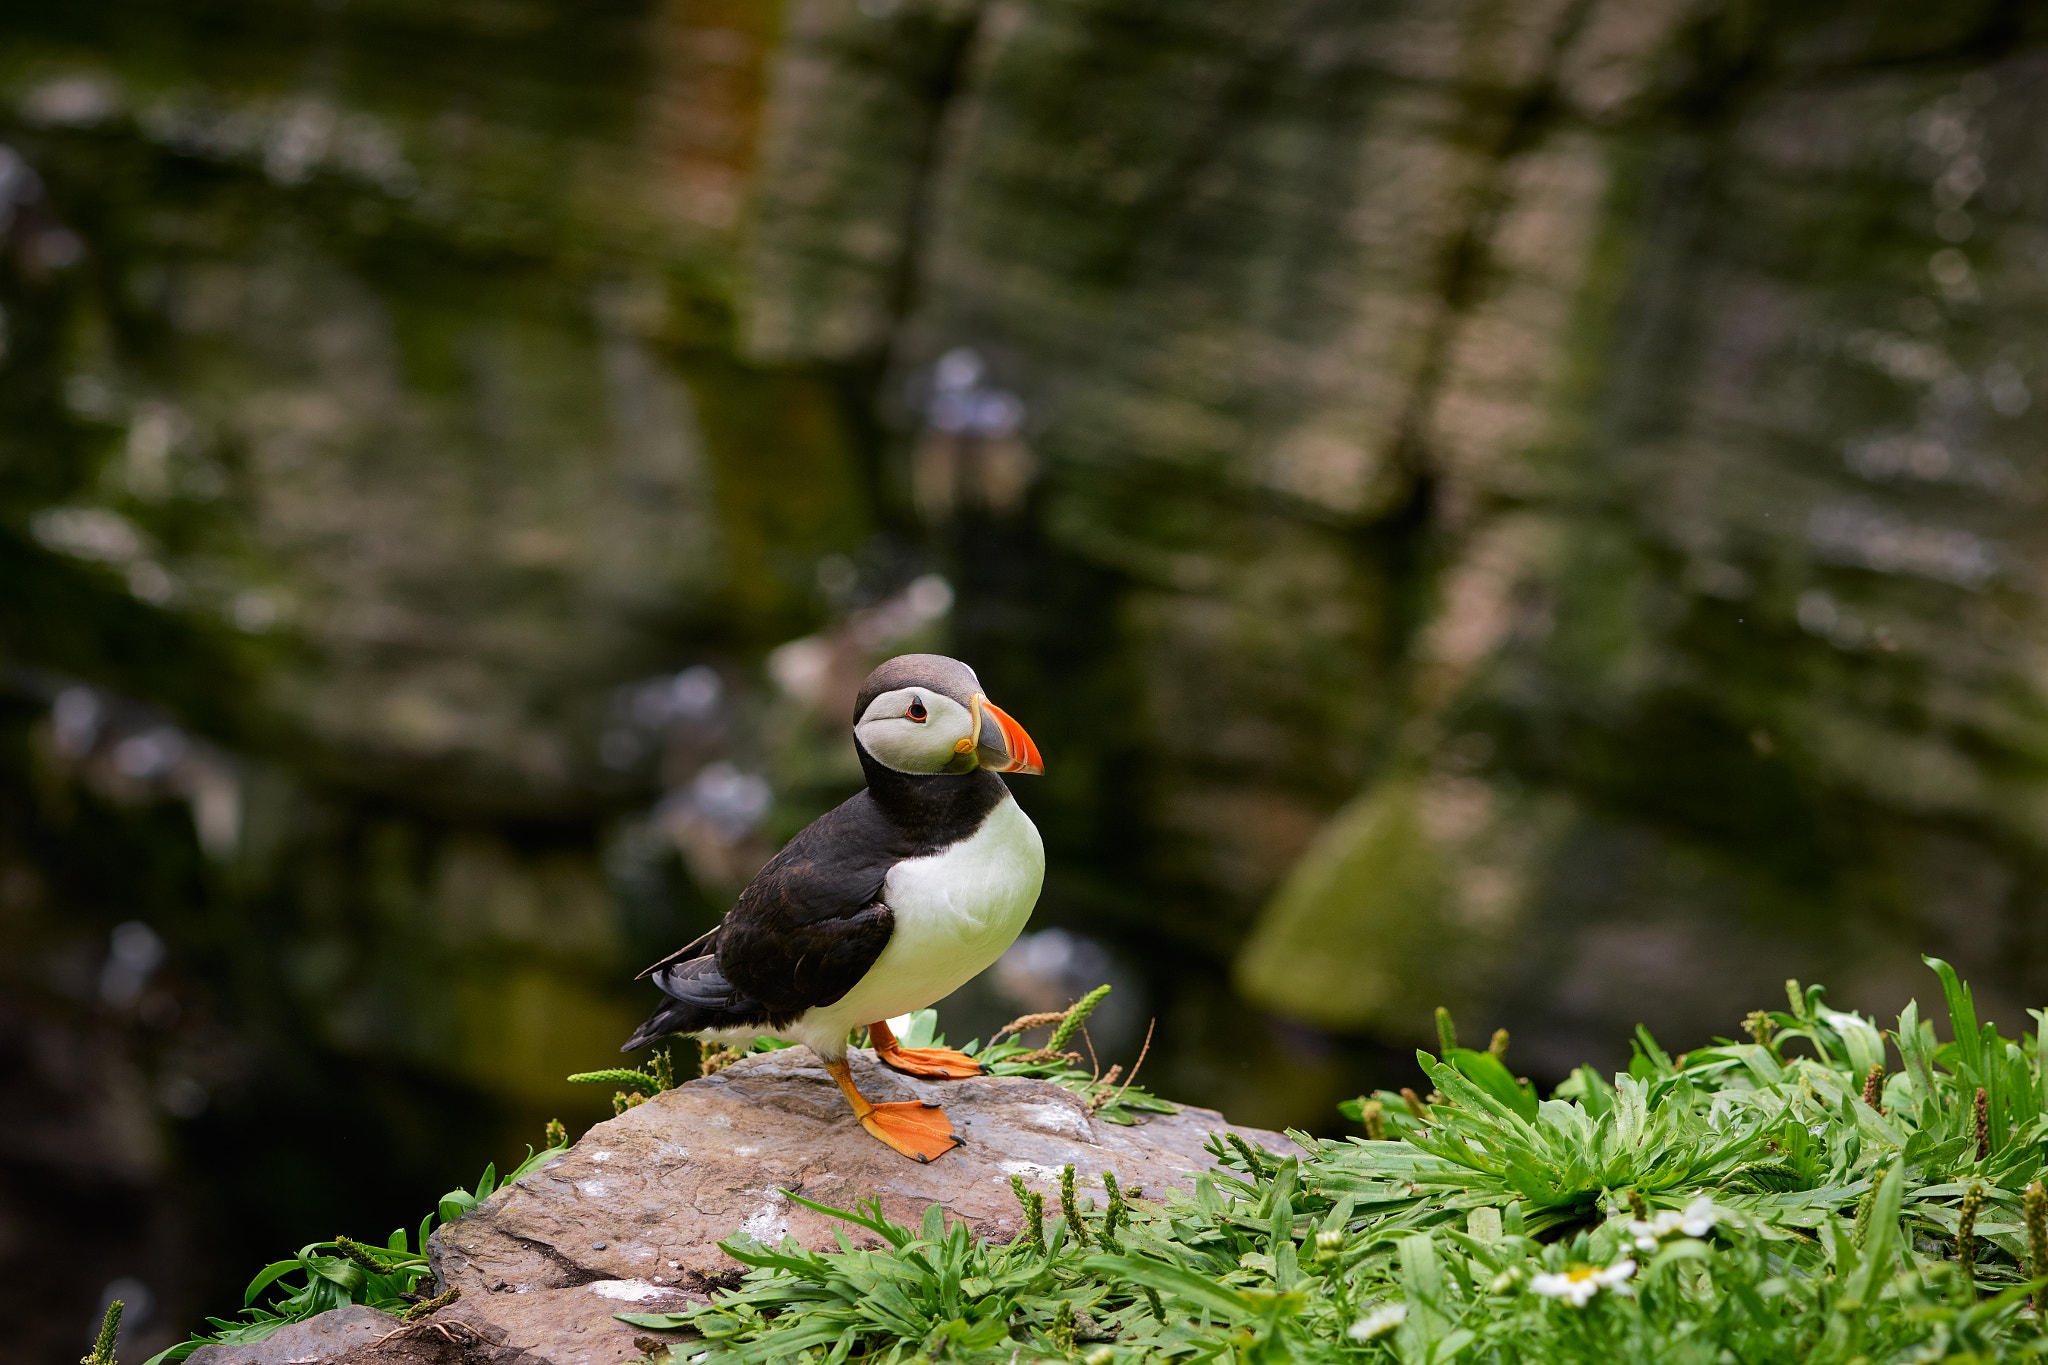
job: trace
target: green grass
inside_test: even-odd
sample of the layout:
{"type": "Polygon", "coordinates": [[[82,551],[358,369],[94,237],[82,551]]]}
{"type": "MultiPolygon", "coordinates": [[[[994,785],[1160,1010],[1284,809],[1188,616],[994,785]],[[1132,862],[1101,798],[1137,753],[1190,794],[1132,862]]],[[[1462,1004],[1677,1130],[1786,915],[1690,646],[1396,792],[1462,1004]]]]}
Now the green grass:
{"type": "MultiPolygon", "coordinates": [[[[2048,1306],[2048,1195],[2040,1184],[2048,1143],[2047,1010],[2018,1042],[1977,1021],[1969,992],[1944,963],[1929,959],[1942,984],[1949,1042],[1910,1005],[1889,1033],[1789,982],[1787,1009],[1752,1013],[1749,1041],[1722,1039],[1674,1058],[1639,1028],[1629,1071],[1609,1078],[1582,1067],[1547,1100],[1507,1069],[1503,1035],[1485,1052],[1457,1047],[1453,1022],[1440,1012],[1438,1055],[1417,1053],[1431,1093],[1383,1091],[1345,1106],[1371,1135],[1334,1142],[1291,1133],[1297,1150],[1285,1157],[1217,1139],[1218,1169],[1162,1199],[1077,1199],[1071,1182],[1036,1192],[1017,1182],[1026,1232],[1008,1245],[978,1239],[933,1207],[914,1230],[888,1221],[874,1201],[849,1212],[794,1199],[881,1240],[819,1253],[736,1238],[722,1245],[749,1270],[740,1286],[690,1314],[619,1314],[629,1324],[703,1334],[671,1355],[706,1365],[867,1362],[1399,1362],[1403,1365],[1548,1365],[1552,1362],[1846,1365],[2048,1359],[2042,1309],[2048,1306]]],[[[249,1299],[277,1280],[288,1297],[216,1329],[255,1332],[341,1302],[403,1303],[425,1271],[399,1233],[382,1278],[319,1244],[259,1275],[249,1299]]],[[[1161,1101],[1113,1086],[1054,1051],[1004,1043],[977,1051],[993,1071],[1044,1075],[1089,1096],[1102,1116],[1130,1122],[1161,1101]]],[[[442,1203],[444,1219],[489,1194],[487,1181],[442,1203]]],[[[904,1040],[915,1047],[934,1040],[928,1011],[904,1040]]]]}
{"type": "MultiPolygon", "coordinates": [[[[1637,1361],[1811,1365],[1948,1360],[2015,1361],[2048,1357],[2030,1264],[2048,1254],[2048,1196],[2037,1192],[2048,1129],[2041,1034],[2011,1042],[1976,1020],[1969,991],[1935,960],[1954,1036],[1945,1044],[1911,1006],[1888,1038],[1903,1065],[1863,1098],[1872,1069],[1887,1061],[1887,1038],[1869,1019],[1825,1008],[1821,990],[1791,988],[1788,1009],[1752,1015],[1752,1041],[1722,1040],[1674,1059],[1639,1029],[1631,1071],[1606,1079],[1583,1067],[1547,1101],[1510,1075],[1498,1051],[1458,1050],[1446,1016],[1442,1058],[1417,1054],[1434,1090],[1427,1102],[1385,1091],[1349,1106],[1385,1135],[1337,1142],[1291,1134],[1299,1150],[1285,1158],[1218,1141],[1222,1167],[1188,1194],[1101,1210],[1067,1196],[1050,1226],[1003,1246],[977,1240],[934,1208],[914,1231],[886,1221],[875,1204],[852,1212],[819,1208],[883,1238],[883,1247],[820,1253],[735,1239],[725,1247],[750,1270],[741,1286],[692,1314],[620,1316],[644,1327],[693,1327],[709,1340],[674,1349],[675,1358],[725,1365],[805,1361],[1386,1361],[1414,1365],[1637,1361]]],[[[1020,1191],[1031,1208],[1054,1194],[1020,1191]]]]}

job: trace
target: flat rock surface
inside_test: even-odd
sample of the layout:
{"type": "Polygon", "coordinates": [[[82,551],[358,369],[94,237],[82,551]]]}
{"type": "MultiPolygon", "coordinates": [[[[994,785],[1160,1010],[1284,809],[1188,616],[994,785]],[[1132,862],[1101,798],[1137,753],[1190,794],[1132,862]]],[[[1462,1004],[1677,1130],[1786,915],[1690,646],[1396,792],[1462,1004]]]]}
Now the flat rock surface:
{"type": "Polygon", "coordinates": [[[462,1288],[462,1299],[435,1317],[459,1322],[523,1365],[611,1365],[640,1357],[647,1332],[615,1321],[613,1313],[674,1311],[704,1301],[708,1287],[733,1279],[741,1268],[716,1245],[740,1231],[767,1242],[791,1236],[809,1248],[831,1249],[835,1226],[871,1243],[870,1235],[792,1203],[785,1190],[841,1209],[875,1196],[893,1221],[914,1226],[934,1202],[986,1238],[1008,1241],[1021,1226],[1010,1177],[1055,1196],[1061,1167],[1075,1164],[1079,1189],[1101,1201],[1103,1170],[1154,1195],[1215,1164],[1204,1145],[1213,1132],[1234,1131],[1275,1153],[1292,1150],[1281,1134],[1229,1126],[1213,1111],[1190,1108],[1127,1128],[1095,1119],[1078,1096],[1048,1082],[998,1076],[929,1083],[887,1071],[865,1050],[851,1054],[856,1082],[872,1100],[939,1100],[967,1143],[927,1166],[902,1157],[863,1132],[821,1064],[807,1050],[791,1049],[744,1059],[715,1075],[674,1089],[589,1130],[569,1151],[432,1236],[429,1253],[443,1284],[462,1288]]]}

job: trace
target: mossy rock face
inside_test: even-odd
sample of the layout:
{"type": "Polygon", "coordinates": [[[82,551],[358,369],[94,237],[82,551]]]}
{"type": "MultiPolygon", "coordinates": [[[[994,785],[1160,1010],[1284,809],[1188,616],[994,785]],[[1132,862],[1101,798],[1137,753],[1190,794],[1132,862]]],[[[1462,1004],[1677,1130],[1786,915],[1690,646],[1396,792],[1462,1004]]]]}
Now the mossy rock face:
{"type": "MultiPolygon", "coordinates": [[[[1763,88],[1731,101],[1718,131],[1547,130],[1508,163],[1491,267],[1452,339],[1429,409],[1449,569],[1426,627],[1411,753],[1478,743],[1491,780],[1565,793],[1589,815],[1586,838],[1632,850],[1599,887],[1572,862],[1582,839],[1550,844],[1524,872],[1540,903],[1576,895],[1578,908],[1528,920],[1575,946],[1545,960],[1581,959],[1635,976],[1637,1008],[1679,1022],[1723,980],[1723,957],[1763,956],[1895,1000],[1883,961],[1925,946],[1963,954],[2020,935],[2027,962],[1979,957],[2009,1013],[2039,981],[2040,811],[2042,683],[2028,662],[2040,619],[2034,503],[2040,362],[2024,338],[2043,306],[2024,250],[2043,214],[2023,167],[2038,145],[2034,54],[1979,69],[1875,68],[1839,84],[1788,64],[1763,88]],[[1505,527],[1546,517],[1560,550],[1517,562],[1502,594],[1460,596],[1465,567],[1483,569],[1505,527]],[[1461,631],[1486,643],[1447,675],[1427,646],[1461,631]],[[1624,908],[1617,888],[1652,884],[1666,900],[1624,908]],[[1690,916],[1718,945],[1705,957],[1675,925],[1690,916]]],[[[1307,863],[1268,906],[1239,977],[1269,1007],[1314,1018],[1285,984],[1349,927],[1401,943],[1416,905],[1455,902],[1400,869],[1316,886],[1307,863]]],[[[1596,999],[1566,970],[1546,989],[1509,970],[1492,998],[1518,1036],[1596,999]]],[[[1355,816],[1324,831],[1326,865],[1370,866],[1382,825],[1355,816]]],[[[1399,774],[1378,778],[1352,810],[1398,809],[1399,774]]],[[[1815,37],[1791,22],[1773,38],[1788,55],[1815,37]]],[[[1430,958],[1455,955],[1460,937],[1442,921],[1430,958]]]]}
{"type": "Polygon", "coordinates": [[[1552,850],[1570,824],[1571,809],[1560,797],[1513,792],[1471,775],[1438,770],[1405,772],[1379,782],[1329,822],[1272,899],[1237,961],[1237,983],[1250,998],[1287,1002],[1287,1013],[1332,1030],[1419,1036],[1437,1003],[1457,1008],[1482,1002],[1524,926],[1552,850]]]}
{"type": "MultiPolygon", "coordinates": [[[[844,165],[875,143],[871,120],[936,130],[921,230],[818,295],[797,265],[830,249],[869,186],[812,175],[803,202],[770,187],[764,214],[754,305],[777,318],[842,297],[850,317],[897,270],[913,279],[893,359],[904,367],[971,343],[1034,405],[1045,557],[1104,569],[1126,606],[1101,635],[1145,721],[1153,874],[1182,880],[1208,908],[1173,930],[1206,947],[1227,943],[1265,887],[1276,887],[1236,977],[1262,1006],[1328,1026],[1386,1028],[1397,1009],[1333,1005],[1387,953],[1413,962],[1411,989],[1519,1012],[1516,1029],[1568,1003],[1509,972],[1453,979],[1465,868],[1386,833],[1415,771],[1464,771],[1504,791],[1551,796],[1581,834],[1532,840],[1515,880],[1547,928],[1593,953],[1621,909],[1588,899],[1576,851],[1621,841],[1633,881],[1753,952],[1880,991],[1864,964],[1941,935],[1990,943],[2027,920],[2039,858],[2035,680],[1998,641],[2031,635],[2028,575],[2030,496],[1988,484],[2033,468],[2026,249],[2043,209],[2027,199],[2035,40],[1991,34],[1985,10],[1921,22],[1887,6],[1782,8],[1753,28],[1682,6],[1491,12],[1452,6],[1322,14],[1285,37],[1230,4],[1138,23],[1118,4],[1021,8],[981,32],[942,118],[838,56],[870,33],[852,7],[804,5],[805,43],[841,100],[787,90],[776,114],[803,166],[844,165]],[[1365,787],[1291,875],[1286,857],[1345,795],[1333,776],[1365,787]],[[1969,71],[1945,57],[1963,33],[1988,35],[1969,71]],[[1082,113],[1065,80],[1082,64],[1100,74],[1082,113]],[[1965,863],[1983,894],[1960,897],[1945,870],[1965,863]],[[1325,945],[1363,937],[1340,973],[1325,945]]],[[[1650,1005],[1686,1017],[1713,992],[1676,950],[1644,948],[1632,965],[1650,1005]]],[[[860,330],[819,327],[811,356],[850,359],[860,330]]]]}
{"type": "Polygon", "coordinates": [[[1049,774],[1020,788],[1054,853],[1044,918],[1111,938],[1155,995],[1163,1087],[1222,1096],[1250,1122],[1321,1124],[1372,1054],[1239,1023],[1246,1004],[1332,1032],[1405,1039],[1437,1002],[1571,1064],[1638,1022],[1703,1034],[1741,971],[1824,977],[1875,1007],[1909,991],[1882,962],[1939,949],[2004,1013],[2047,971],[2048,759],[2040,561],[2043,92],[2039,21],[1993,6],[1588,4],[1401,3],[1307,9],[1285,24],[1260,4],[724,2],[285,8],[16,7],[0,62],[0,136],[30,170],[0,258],[0,638],[11,680],[0,890],[32,940],[89,984],[114,923],[145,917],[288,1062],[221,1064],[223,1097],[332,1065],[360,1082],[294,1092],[315,1127],[350,1121],[335,1093],[382,1094],[373,1128],[400,1132],[406,1087],[459,1086],[477,1127],[539,1123],[565,1061],[644,1005],[622,982],[850,780],[838,712],[783,683],[856,672],[866,608],[939,569],[956,605],[905,628],[969,658],[1042,743],[1049,774]],[[967,347],[1011,410],[999,436],[941,429],[933,367],[967,347]],[[724,710],[642,744],[619,718],[695,664],[724,710]],[[110,717],[80,754],[58,745],[56,700],[75,683],[110,717]],[[137,778],[115,751],[166,726],[190,743],[183,766],[137,778]],[[706,772],[759,823],[734,835],[694,803],[706,772]]]}

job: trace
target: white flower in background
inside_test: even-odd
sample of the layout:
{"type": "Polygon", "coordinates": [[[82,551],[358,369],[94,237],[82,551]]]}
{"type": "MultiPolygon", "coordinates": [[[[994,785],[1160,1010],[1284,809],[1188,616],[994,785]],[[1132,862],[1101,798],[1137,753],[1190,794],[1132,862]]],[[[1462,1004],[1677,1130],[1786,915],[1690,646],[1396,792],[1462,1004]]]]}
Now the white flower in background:
{"type": "Polygon", "coordinates": [[[1353,1324],[1346,1333],[1353,1341],[1366,1342],[1392,1331],[1404,1321],[1406,1314],[1406,1305],[1401,1303],[1387,1303],[1380,1306],[1353,1324]]]}
{"type": "Polygon", "coordinates": [[[1713,1229],[1719,1218],[1719,1212],[1706,1194],[1699,1194],[1684,1211],[1660,1210],[1650,1221],[1632,1220],[1628,1226],[1636,1249],[1646,1252],[1656,1252],[1664,1239],[1681,1232],[1690,1238],[1703,1238],[1713,1229]]]}
{"type": "Polygon", "coordinates": [[[1621,1286],[1635,1271],[1636,1265],[1632,1259],[1623,1259],[1604,1269],[1587,1265],[1575,1265],[1560,1273],[1541,1273],[1531,1279],[1531,1289],[1537,1293],[1566,1300],[1575,1307],[1582,1307],[1603,1287],[1615,1288],[1619,1292],[1628,1292],[1621,1286]]]}
{"type": "Polygon", "coordinates": [[[1680,1220],[1680,1215],[1674,1211],[1664,1210],[1657,1213],[1649,1220],[1632,1220],[1627,1226],[1637,1249],[1647,1252],[1653,1252],[1658,1249],[1661,1239],[1676,1231],[1680,1220]]]}

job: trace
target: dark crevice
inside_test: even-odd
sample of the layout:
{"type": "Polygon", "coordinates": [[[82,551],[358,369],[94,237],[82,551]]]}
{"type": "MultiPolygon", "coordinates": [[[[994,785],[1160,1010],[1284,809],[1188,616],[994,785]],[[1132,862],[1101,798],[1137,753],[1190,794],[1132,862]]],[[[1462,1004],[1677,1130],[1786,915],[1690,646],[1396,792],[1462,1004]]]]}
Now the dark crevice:
{"type": "Polygon", "coordinates": [[[919,92],[931,111],[913,157],[912,194],[904,215],[902,244],[886,294],[890,325],[884,335],[882,352],[872,359],[868,367],[881,376],[896,373],[896,349],[902,326],[917,306],[926,249],[933,227],[934,203],[941,179],[938,166],[967,88],[966,80],[986,6],[977,4],[966,18],[940,35],[938,56],[930,64],[925,87],[919,92]]]}
{"type": "Polygon", "coordinates": [[[492,1231],[497,1235],[528,1248],[558,1268],[566,1278],[559,1283],[539,1286],[545,1288],[572,1288],[612,1278],[607,1272],[592,1270],[573,1261],[550,1244],[507,1230],[501,1225],[493,1225],[492,1231]]]}
{"type": "MultiPolygon", "coordinates": [[[[1413,641],[1428,619],[1434,585],[1448,559],[1441,480],[1427,436],[1429,418],[1439,398],[1451,345],[1481,295],[1491,270],[1491,244],[1509,202],[1506,180],[1516,160],[1533,148],[1558,121],[1562,106],[1556,82],[1561,61],[1590,13],[1591,0],[1574,0],[1553,34],[1541,77],[1523,93],[1491,140],[1486,177],[1473,189],[1464,228],[1442,250],[1434,292],[1440,301],[1389,456],[1410,492],[1388,520],[1382,538],[1391,564],[1403,572],[1389,581],[1405,586],[1396,592],[1388,649],[1397,676],[1400,661],[1411,661],[1413,641]]],[[[1472,118],[1485,118],[1484,110],[1474,110],[1472,118]]]]}
{"type": "Polygon", "coordinates": [[[1165,225],[1180,218],[1190,203],[1203,169],[1214,163],[1237,129],[1252,126],[1272,99],[1275,82],[1298,53],[1304,41],[1327,16],[1349,10],[1342,0],[1307,0],[1270,28],[1271,39],[1237,62],[1213,99],[1188,103],[1189,130],[1180,141],[1180,151],[1157,178],[1153,188],[1123,213],[1128,225],[1115,235],[1113,248],[1090,273],[1108,290],[1134,283],[1141,252],[1157,239],[1165,225]]]}
{"type": "Polygon", "coordinates": [[[1434,294],[1441,301],[1396,439],[1394,455],[1397,465],[1419,479],[1429,471],[1430,461],[1426,435],[1427,417],[1437,400],[1450,345],[1489,278],[1491,244],[1509,201],[1505,180],[1515,161],[1535,146],[1557,121],[1561,105],[1555,77],[1562,59],[1591,9],[1591,0],[1575,0],[1554,33],[1541,78],[1523,93],[1492,140],[1487,157],[1489,172],[1473,192],[1464,228],[1444,246],[1434,294]]]}

